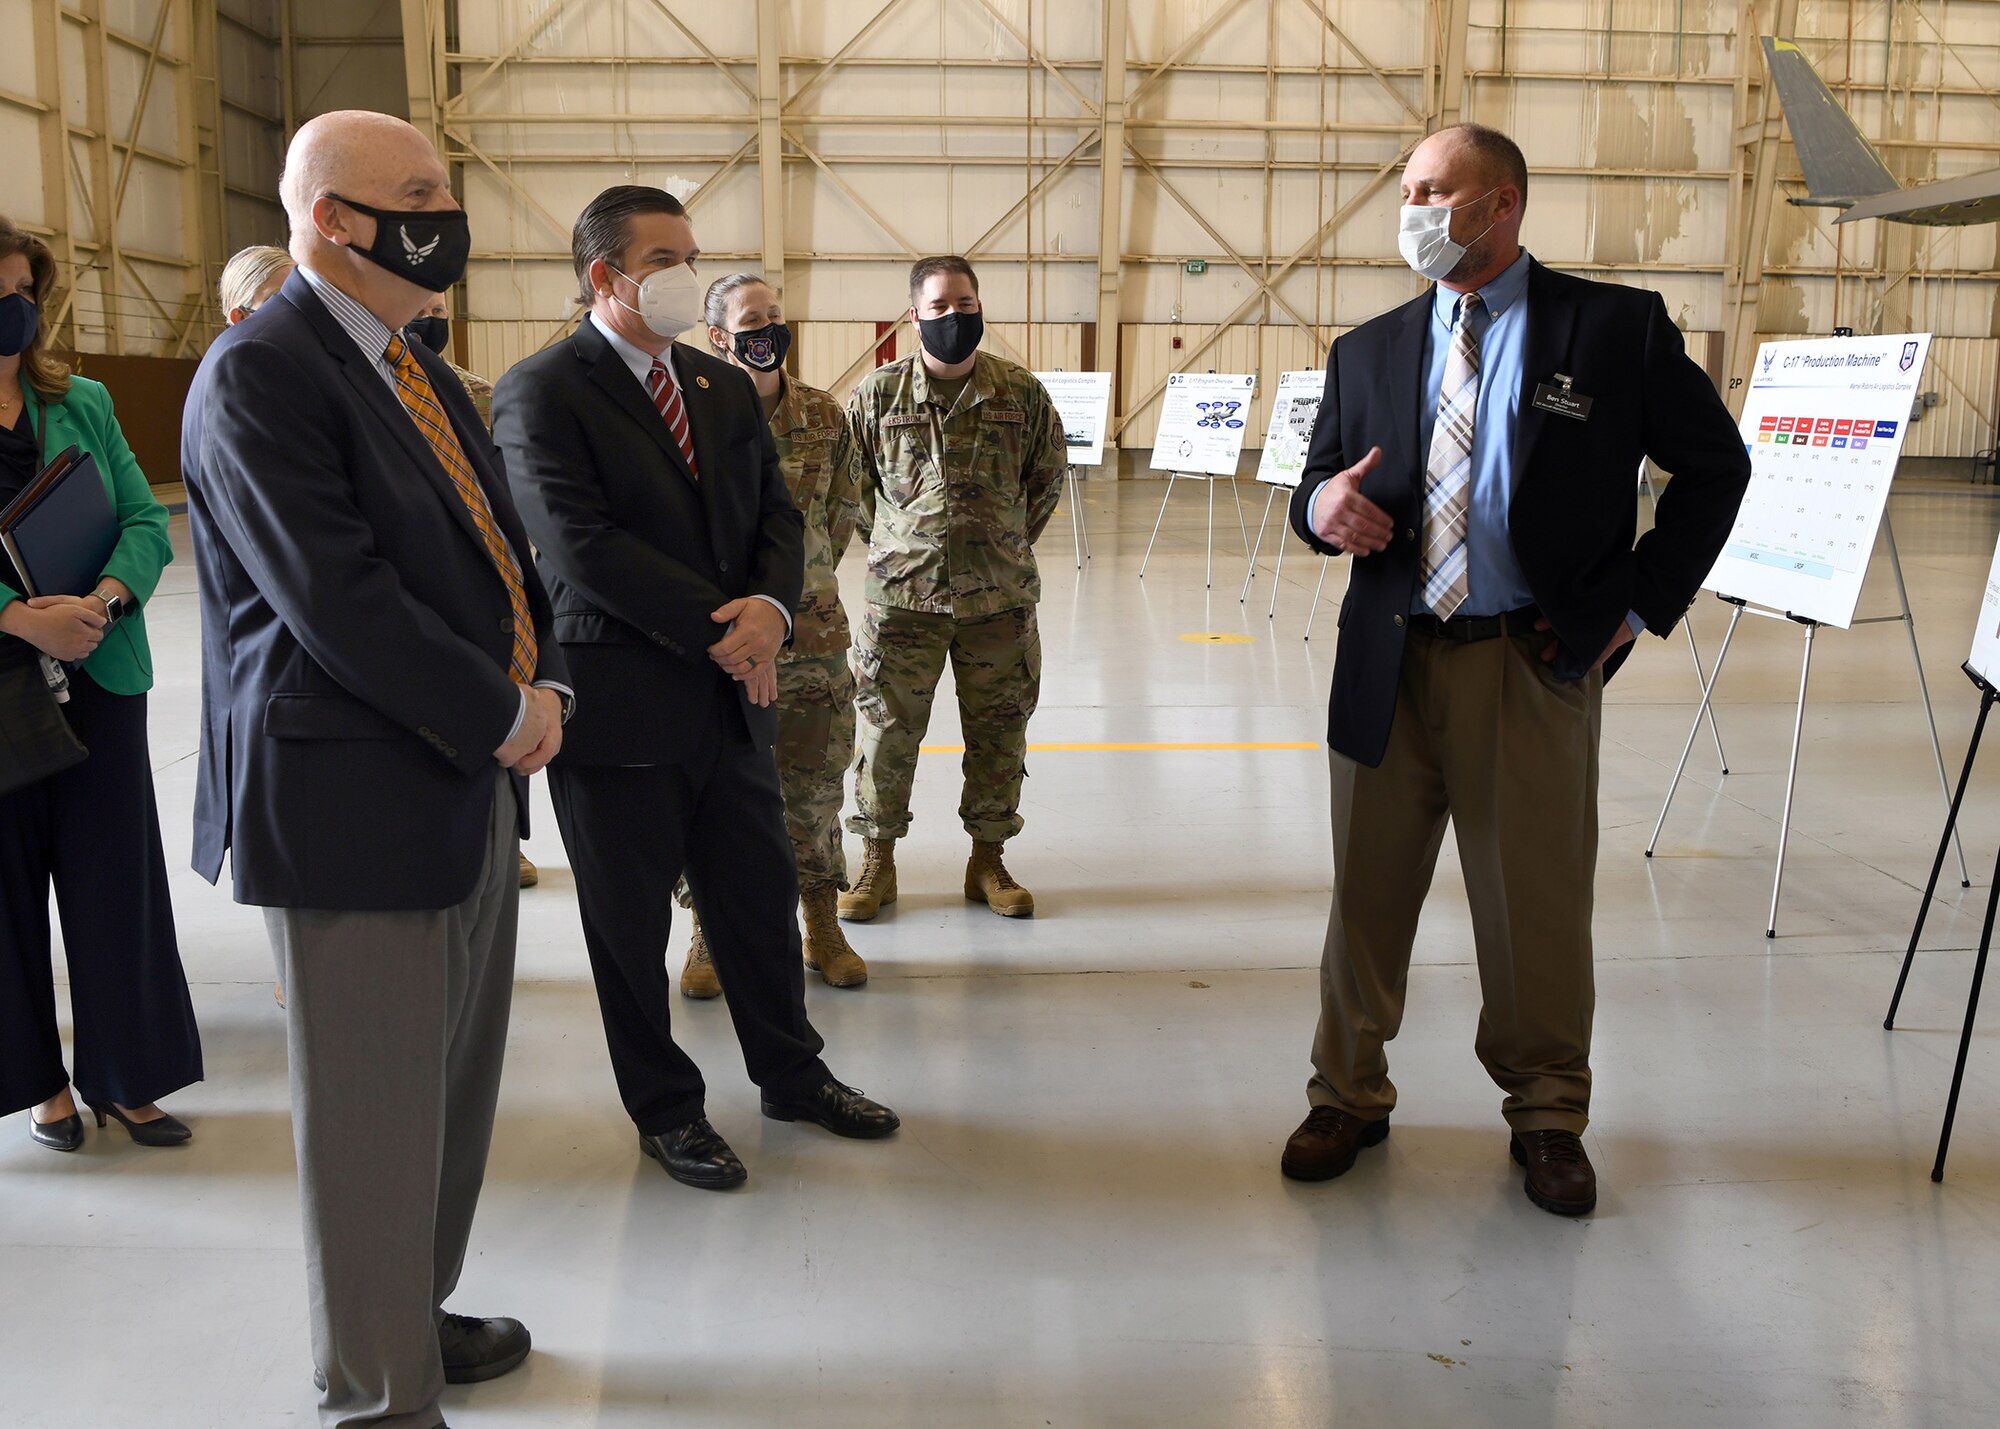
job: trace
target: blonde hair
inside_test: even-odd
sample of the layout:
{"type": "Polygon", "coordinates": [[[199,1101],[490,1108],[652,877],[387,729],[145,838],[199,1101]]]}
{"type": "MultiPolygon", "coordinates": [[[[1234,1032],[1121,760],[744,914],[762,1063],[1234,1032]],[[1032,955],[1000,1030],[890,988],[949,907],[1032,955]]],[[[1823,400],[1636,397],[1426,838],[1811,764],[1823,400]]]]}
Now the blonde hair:
{"type": "Polygon", "coordinates": [[[252,309],[257,296],[275,277],[288,274],[296,266],[288,250],[270,245],[252,245],[241,250],[230,258],[223,268],[218,285],[219,300],[225,319],[238,308],[252,309]]]}
{"type": "Polygon", "coordinates": [[[16,226],[12,221],[0,215],[0,258],[23,254],[29,261],[33,290],[32,297],[38,316],[34,338],[20,354],[20,378],[45,403],[60,402],[66,397],[70,382],[70,368],[50,355],[44,345],[53,337],[48,317],[50,296],[56,279],[56,261],[50,248],[38,237],[16,226]]]}

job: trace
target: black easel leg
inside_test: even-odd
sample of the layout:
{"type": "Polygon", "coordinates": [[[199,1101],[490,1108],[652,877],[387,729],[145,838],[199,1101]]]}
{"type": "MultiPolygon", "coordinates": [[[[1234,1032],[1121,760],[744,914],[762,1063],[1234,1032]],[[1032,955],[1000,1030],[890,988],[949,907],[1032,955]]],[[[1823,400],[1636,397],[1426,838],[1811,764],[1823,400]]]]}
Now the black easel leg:
{"type": "Polygon", "coordinates": [[[1941,1182],[1976,1016],[1987,959],[1993,937],[1996,911],[2000,911],[2000,858],[1996,858],[1995,881],[1990,887],[1983,928],[1968,999],[1963,1029],[1940,1136],[1936,1159],[1931,1175],[1932,1182],[1941,1182]]]}
{"type": "Polygon", "coordinates": [[[1884,1030],[1893,1030],[1893,1025],[1927,915],[1951,841],[1960,809],[1974,765],[1988,715],[1996,699],[1992,690],[1983,690],[1981,704],[1960,777],[1954,792],[1936,856],[1918,913],[1889,1009],[1883,1023],[1884,1030]]]}

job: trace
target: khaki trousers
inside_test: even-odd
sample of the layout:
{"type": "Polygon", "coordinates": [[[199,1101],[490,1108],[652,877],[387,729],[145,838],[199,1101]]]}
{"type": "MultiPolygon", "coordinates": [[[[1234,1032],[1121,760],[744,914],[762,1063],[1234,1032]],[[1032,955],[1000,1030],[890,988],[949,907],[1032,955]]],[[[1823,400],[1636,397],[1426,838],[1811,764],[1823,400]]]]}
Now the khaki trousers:
{"type": "Polygon", "coordinates": [[[1384,1048],[1402,1025],[1412,947],[1448,819],[1454,828],[1468,895],[1483,1002],[1474,1050],[1505,1095],[1501,1113],[1515,1131],[1586,1128],[1590,1085],[1588,1058],[1594,1002],[1591,926],[1596,853],[1602,674],[1559,681],[1538,656],[1547,635],[1521,634],[1461,644],[1413,630],[1406,646],[1391,737],[1381,764],[1371,770],[1338,753],[1330,755],[1334,896],[1321,966],[1321,1016],[1313,1048],[1309,1100],[1367,1119],[1385,1118],[1396,1103],[1384,1048]]]}

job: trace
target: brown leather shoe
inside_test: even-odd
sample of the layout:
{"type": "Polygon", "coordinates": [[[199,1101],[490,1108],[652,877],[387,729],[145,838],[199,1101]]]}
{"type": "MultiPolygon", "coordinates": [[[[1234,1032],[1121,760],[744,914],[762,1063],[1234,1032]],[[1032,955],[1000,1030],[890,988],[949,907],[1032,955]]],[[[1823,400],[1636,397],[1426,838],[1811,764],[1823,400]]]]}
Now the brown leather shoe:
{"type": "Polygon", "coordinates": [[[1578,1134],[1558,1129],[1512,1133],[1509,1148],[1514,1161],[1527,1169],[1523,1189],[1530,1200],[1546,1211],[1562,1216],[1580,1216],[1593,1211],[1597,1198],[1596,1176],[1578,1134]]]}
{"type": "Polygon", "coordinates": [[[1304,1181],[1322,1181],[1340,1176],[1352,1167],[1360,1149],[1380,1144],[1389,1135],[1389,1118],[1365,1120],[1331,1106],[1315,1106],[1288,1141],[1280,1165],[1285,1176],[1304,1181]]]}

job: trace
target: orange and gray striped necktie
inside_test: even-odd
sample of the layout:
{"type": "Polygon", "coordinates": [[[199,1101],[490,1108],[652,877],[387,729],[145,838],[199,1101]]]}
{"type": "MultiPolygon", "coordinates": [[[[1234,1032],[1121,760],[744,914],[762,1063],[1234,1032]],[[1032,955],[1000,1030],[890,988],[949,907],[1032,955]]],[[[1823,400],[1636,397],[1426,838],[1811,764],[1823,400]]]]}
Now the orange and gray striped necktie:
{"type": "Polygon", "coordinates": [[[426,375],[400,334],[392,337],[384,354],[393,371],[398,398],[420,429],[462,501],[506,587],[512,613],[513,642],[510,665],[513,678],[522,685],[532,684],[538,661],[537,642],[519,562],[499,528],[453,428],[426,375]]]}

